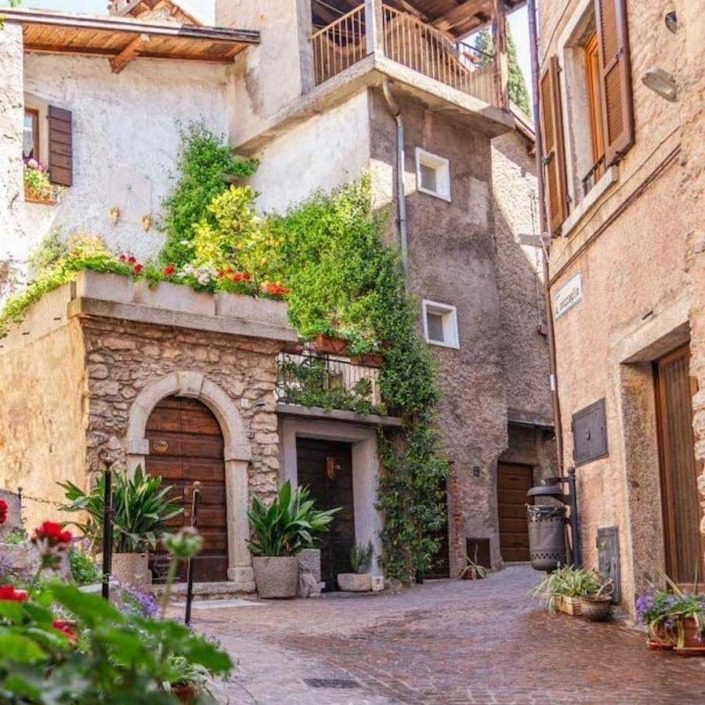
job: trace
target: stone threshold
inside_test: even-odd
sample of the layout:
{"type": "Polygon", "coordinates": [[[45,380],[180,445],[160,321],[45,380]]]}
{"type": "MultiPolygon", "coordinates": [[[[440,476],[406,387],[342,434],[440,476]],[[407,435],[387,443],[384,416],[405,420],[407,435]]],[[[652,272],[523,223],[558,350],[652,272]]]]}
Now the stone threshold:
{"type": "MultiPolygon", "coordinates": [[[[235,597],[252,599],[252,593],[243,592],[239,583],[228,581],[220,582],[196,582],[193,586],[193,595],[202,599],[223,599],[235,597]]],[[[173,584],[171,591],[172,598],[185,598],[187,591],[187,583],[183,582],[173,584]]],[[[166,586],[162,584],[153,584],[149,590],[156,595],[161,595],[165,592],[166,586]]]]}

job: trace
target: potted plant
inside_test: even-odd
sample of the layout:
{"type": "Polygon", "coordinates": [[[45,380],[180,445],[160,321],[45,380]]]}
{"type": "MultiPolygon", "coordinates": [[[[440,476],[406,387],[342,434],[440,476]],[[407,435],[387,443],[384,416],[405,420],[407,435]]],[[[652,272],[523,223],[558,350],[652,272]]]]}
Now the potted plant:
{"type": "Polygon", "coordinates": [[[601,577],[593,570],[575,568],[571,566],[564,566],[547,575],[532,591],[533,595],[544,600],[549,611],[553,613],[557,610],[572,616],[577,616],[581,614],[581,597],[587,595],[594,595],[598,593],[603,584],[601,577]]]}
{"type": "Polygon", "coordinates": [[[31,202],[52,205],[56,204],[56,193],[49,179],[47,167],[37,160],[30,159],[25,162],[24,171],[24,178],[25,200],[31,202]]]}
{"type": "Polygon", "coordinates": [[[474,556],[473,560],[466,554],[464,558],[466,564],[461,571],[459,576],[461,579],[470,580],[484,579],[487,575],[487,569],[483,566],[477,563],[477,546],[476,544],[474,556]]]}
{"type": "Polygon", "coordinates": [[[612,580],[607,580],[599,589],[595,594],[584,594],[580,596],[580,609],[581,615],[592,621],[602,622],[608,620],[611,614],[612,596],[614,589],[614,584],[612,580]]]}
{"type": "MultiPolygon", "coordinates": [[[[163,486],[161,477],[145,473],[139,466],[133,474],[126,471],[113,473],[113,505],[114,515],[113,528],[114,536],[111,575],[121,582],[143,587],[151,582],[148,564],[149,558],[148,551],[155,548],[163,534],[166,522],[182,513],[183,509],[168,500],[173,487],[163,486]]],[[[85,522],[73,522],[91,542],[94,549],[102,540],[104,509],[105,476],[103,472],[94,486],[86,492],[71,482],[59,483],[64,489],[68,503],[62,509],[69,512],[84,512],[87,516],[85,522]]]]}
{"type": "Polygon", "coordinates": [[[317,537],[328,530],[329,526],[339,509],[321,511],[315,509],[307,488],[293,488],[288,480],[268,507],[259,497],[253,497],[252,507],[248,515],[252,536],[248,543],[253,556],[253,567],[256,585],[260,597],[267,599],[276,598],[290,598],[296,596],[298,583],[298,554],[301,549],[312,547],[317,537]]]}
{"type": "Polygon", "coordinates": [[[360,545],[355,545],[350,549],[349,559],[353,573],[341,573],[337,575],[337,583],[340,590],[347,592],[370,592],[372,589],[372,576],[366,572],[371,564],[374,552],[373,546],[370,540],[366,546],[360,545]]]}
{"type": "Polygon", "coordinates": [[[173,695],[184,705],[190,705],[197,701],[202,702],[205,696],[212,696],[208,688],[209,672],[202,664],[192,662],[182,656],[172,656],[167,660],[170,671],[168,685],[173,695]]]}

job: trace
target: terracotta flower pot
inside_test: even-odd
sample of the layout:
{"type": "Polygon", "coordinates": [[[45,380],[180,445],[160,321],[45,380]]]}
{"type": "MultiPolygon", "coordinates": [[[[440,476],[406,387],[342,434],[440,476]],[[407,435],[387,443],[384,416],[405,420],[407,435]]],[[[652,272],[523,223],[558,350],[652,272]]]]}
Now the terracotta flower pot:
{"type": "Polygon", "coordinates": [[[701,634],[695,619],[688,617],[681,620],[677,627],[678,640],[674,650],[678,654],[682,656],[705,656],[705,635],[701,634]]]}
{"type": "Polygon", "coordinates": [[[384,362],[384,356],[378,353],[365,353],[365,354],[354,356],[351,359],[352,364],[361,366],[365,366],[375,368],[379,368],[383,366],[384,362]]]}
{"type": "Polygon", "coordinates": [[[347,341],[341,338],[329,336],[319,335],[314,340],[314,346],[317,352],[340,355],[346,355],[348,350],[348,345],[347,341]]]}
{"type": "Polygon", "coordinates": [[[172,692],[179,701],[185,705],[190,705],[196,701],[196,689],[191,685],[179,685],[172,687],[172,692]]]}
{"type": "Polygon", "coordinates": [[[253,568],[256,586],[260,599],[292,598],[296,596],[298,587],[299,563],[297,556],[280,556],[276,557],[253,557],[253,568]]]}

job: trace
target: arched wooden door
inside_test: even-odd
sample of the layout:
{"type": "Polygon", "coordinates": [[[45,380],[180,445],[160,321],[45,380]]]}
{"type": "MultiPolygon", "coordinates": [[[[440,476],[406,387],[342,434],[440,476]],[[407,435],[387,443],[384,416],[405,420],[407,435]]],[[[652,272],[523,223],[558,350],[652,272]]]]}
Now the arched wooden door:
{"type": "MultiPolygon", "coordinates": [[[[154,408],[147,423],[146,436],[149,441],[150,452],[146,460],[146,470],[163,478],[165,484],[174,486],[173,500],[183,506],[184,514],[171,521],[169,529],[174,530],[191,524],[192,483],[197,480],[202,483],[198,527],[204,539],[203,551],[196,560],[194,579],[199,582],[227,581],[227,537],[224,444],[219,423],[208,407],[195,399],[173,396],[164,399],[154,408]]],[[[163,580],[168,562],[166,554],[157,552],[151,563],[155,581],[163,580]]],[[[185,579],[185,566],[180,577],[185,579]]]]}

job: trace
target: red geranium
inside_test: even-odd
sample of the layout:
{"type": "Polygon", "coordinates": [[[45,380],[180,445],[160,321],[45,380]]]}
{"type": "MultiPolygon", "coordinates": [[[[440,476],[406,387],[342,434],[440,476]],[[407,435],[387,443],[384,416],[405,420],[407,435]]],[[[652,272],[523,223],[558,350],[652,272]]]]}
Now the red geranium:
{"type": "Polygon", "coordinates": [[[136,274],[140,274],[143,270],[144,268],[142,264],[136,263],[134,264],[133,265],[133,272],[136,274]]]}
{"type": "Polygon", "coordinates": [[[165,267],[163,271],[163,275],[167,277],[169,277],[173,276],[176,272],[176,268],[175,266],[170,264],[165,267]]]}
{"type": "Polygon", "coordinates": [[[73,537],[71,532],[63,529],[62,525],[56,522],[49,521],[45,521],[41,526],[36,529],[32,537],[32,541],[36,543],[44,540],[50,547],[62,545],[67,547],[71,542],[73,537]]]}
{"type": "Polygon", "coordinates": [[[27,600],[29,594],[24,590],[17,590],[14,586],[6,585],[0,585],[0,601],[8,601],[23,602],[27,600]]]}
{"type": "Polygon", "coordinates": [[[118,258],[120,262],[126,262],[127,260],[127,255],[123,254],[120,254],[118,258]]]}
{"type": "Polygon", "coordinates": [[[135,257],[131,255],[127,257],[127,262],[131,264],[135,264],[137,261],[135,257]]]}
{"type": "Polygon", "coordinates": [[[74,642],[78,640],[78,635],[74,629],[75,625],[74,621],[58,619],[53,621],[52,626],[56,629],[64,634],[70,640],[74,642]]]}
{"type": "Polygon", "coordinates": [[[290,292],[290,290],[279,282],[264,282],[261,288],[263,292],[272,296],[276,296],[281,297],[288,295],[290,292]]]}
{"type": "Polygon", "coordinates": [[[6,522],[9,508],[6,501],[0,498],[0,526],[6,522]]]}

